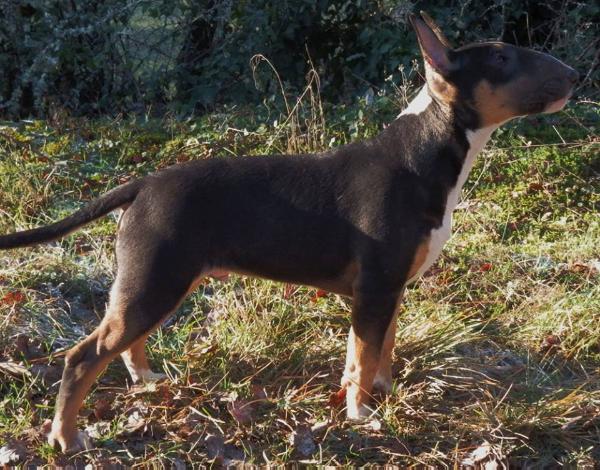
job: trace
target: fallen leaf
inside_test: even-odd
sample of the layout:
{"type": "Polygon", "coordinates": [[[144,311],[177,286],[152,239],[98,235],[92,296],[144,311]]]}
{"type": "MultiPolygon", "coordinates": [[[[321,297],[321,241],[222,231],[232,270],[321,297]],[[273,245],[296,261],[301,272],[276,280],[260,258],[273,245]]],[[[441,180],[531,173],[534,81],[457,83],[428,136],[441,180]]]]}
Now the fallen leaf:
{"type": "Polygon", "coordinates": [[[133,434],[140,432],[142,433],[146,432],[149,420],[145,417],[148,415],[148,406],[138,399],[135,403],[130,414],[127,417],[127,421],[123,427],[122,433],[126,435],[133,434]]]}
{"type": "Polygon", "coordinates": [[[288,439],[291,445],[293,446],[295,455],[300,458],[308,458],[317,450],[317,446],[315,442],[310,428],[306,425],[300,425],[290,434],[288,439]]]}
{"type": "Polygon", "coordinates": [[[110,419],[112,414],[111,411],[111,404],[108,400],[104,398],[100,398],[95,402],[93,413],[95,417],[98,421],[110,419]]]}
{"type": "Polygon", "coordinates": [[[534,183],[530,183],[529,188],[530,191],[540,191],[544,189],[544,188],[543,184],[536,182],[532,182],[534,183]]]}
{"type": "Polygon", "coordinates": [[[576,262],[569,266],[571,272],[588,275],[594,275],[598,274],[599,269],[597,264],[595,266],[593,262],[589,264],[582,263],[576,262]]]}
{"type": "Polygon", "coordinates": [[[560,338],[554,334],[548,334],[543,340],[540,346],[540,351],[543,353],[555,352],[559,349],[561,342],[560,338]]]}
{"type": "Polygon", "coordinates": [[[10,440],[7,444],[0,448],[0,465],[11,466],[20,462],[25,458],[27,454],[25,445],[23,442],[16,440],[10,440]]]}
{"type": "Polygon", "coordinates": [[[144,382],[138,383],[132,385],[127,394],[133,396],[138,395],[143,395],[149,393],[156,393],[159,385],[155,382],[144,382]]]}
{"type": "Polygon", "coordinates": [[[492,263],[486,262],[487,263],[482,263],[479,269],[480,272],[485,272],[490,271],[493,267],[492,263]]]}
{"type": "Polygon", "coordinates": [[[333,393],[329,396],[328,404],[330,407],[337,408],[341,407],[344,403],[346,396],[346,390],[347,389],[343,388],[333,393]]]}
{"type": "Polygon", "coordinates": [[[4,295],[0,300],[0,304],[11,305],[15,305],[15,304],[23,302],[25,300],[25,296],[22,292],[16,291],[11,291],[4,295]]]}
{"type": "Polygon", "coordinates": [[[313,302],[315,302],[320,298],[324,297],[329,293],[326,291],[321,289],[317,289],[313,295],[310,300],[313,302]]]}
{"type": "Polygon", "coordinates": [[[501,449],[497,446],[484,441],[485,442],[471,452],[461,463],[464,466],[469,466],[484,470],[492,470],[505,469],[509,468],[508,462],[501,449]]]}
{"type": "Polygon", "coordinates": [[[137,409],[128,416],[127,421],[123,428],[124,433],[128,434],[132,434],[136,433],[145,429],[147,423],[145,417],[137,409]]]}
{"type": "Polygon", "coordinates": [[[91,439],[98,440],[109,434],[111,430],[111,421],[99,421],[89,425],[84,428],[84,431],[91,439]]]}
{"type": "Polygon", "coordinates": [[[227,407],[230,413],[239,424],[245,424],[249,423],[254,420],[253,413],[254,409],[250,402],[243,400],[237,400],[228,402],[227,407]]]}
{"type": "Polygon", "coordinates": [[[204,441],[208,457],[213,460],[218,459],[222,460],[224,456],[224,439],[222,435],[209,434],[204,441]]]}
{"type": "Polygon", "coordinates": [[[31,372],[24,366],[14,362],[0,362],[0,373],[5,373],[3,374],[9,375],[16,378],[31,377],[31,372]]]}

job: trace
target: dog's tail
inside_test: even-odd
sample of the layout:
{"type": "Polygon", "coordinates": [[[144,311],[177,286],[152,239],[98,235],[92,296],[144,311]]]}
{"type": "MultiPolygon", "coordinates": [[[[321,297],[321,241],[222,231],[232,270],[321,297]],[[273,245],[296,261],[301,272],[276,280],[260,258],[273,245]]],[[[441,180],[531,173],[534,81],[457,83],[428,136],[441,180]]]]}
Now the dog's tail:
{"type": "Polygon", "coordinates": [[[84,225],[107,214],[113,210],[133,201],[139,192],[142,186],[142,180],[134,180],[110,191],[94,200],[78,211],[63,220],[47,226],[6,235],[0,236],[0,249],[7,249],[28,246],[61,238],[74,231],[84,225]]]}

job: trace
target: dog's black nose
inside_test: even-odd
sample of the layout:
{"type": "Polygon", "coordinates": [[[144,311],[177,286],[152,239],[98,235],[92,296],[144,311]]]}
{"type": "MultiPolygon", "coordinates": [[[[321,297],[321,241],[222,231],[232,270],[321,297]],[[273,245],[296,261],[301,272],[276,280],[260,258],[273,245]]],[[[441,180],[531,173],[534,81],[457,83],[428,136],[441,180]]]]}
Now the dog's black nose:
{"type": "Polygon", "coordinates": [[[568,72],[567,75],[567,79],[573,84],[574,84],[578,81],[579,77],[579,73],[575,70],[571,68],[568,72]]]}

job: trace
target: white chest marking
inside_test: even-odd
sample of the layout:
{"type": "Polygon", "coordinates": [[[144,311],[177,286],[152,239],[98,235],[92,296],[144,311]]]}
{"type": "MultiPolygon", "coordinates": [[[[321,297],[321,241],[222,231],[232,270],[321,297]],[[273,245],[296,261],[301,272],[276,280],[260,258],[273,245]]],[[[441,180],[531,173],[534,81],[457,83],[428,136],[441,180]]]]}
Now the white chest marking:
{"type": "Polygon", "coordinates": [[[427,85],[424,85],[417,95],[415,97],[409,104],[398,116],[399,117],[410,114],[417,115],[424,111],[429,105],[432,101],[432,99],[428,92],[427,85]]]}
{"type": "Polygon", "coordinates": [[[440,254],[445,243],[451,237],[452,214],[459,201],[461,190],[472,168],[476,156],[485,145],[489,139],[492,133],[498,127],[495,125],[473,131],[467,130],[467,137],[470,147],[468,151],[462,168],[457,180],[456,184],[449,193],[447,199],[442,226],[431,231],[428,252],[425,260],[414,276],[409,279],[408,283],[414,282],[436,261],[440,254]]]}

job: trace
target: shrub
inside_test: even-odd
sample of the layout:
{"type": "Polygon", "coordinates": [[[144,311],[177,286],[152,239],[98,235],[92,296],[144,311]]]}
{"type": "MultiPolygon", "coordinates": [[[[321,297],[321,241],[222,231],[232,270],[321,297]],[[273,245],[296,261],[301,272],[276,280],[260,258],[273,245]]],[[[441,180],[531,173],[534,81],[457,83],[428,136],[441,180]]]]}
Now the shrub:
{"type": "Polygon", "coordinates": [[[456,44],[490,37],[547,50],[580,69],[585,78],[583,85],[590,93],[598,88],[598,29],[600,8],[593,2],[583,3],[572,0],[539,2],[494,0],[489,2],[456,1],[448,3],[437,0],[417,2],[385,0],[237,0],[88,0],[48,2],[44,0],[5,0],[0,6],[0,113],[9,117],[46,114],[55,107],[64,108],[76,114],[111,113],[152,110],[160,114],[169,108],[187,114],[224,104],[257,103],[265,97],[276,99],[277,86],[270,73],[259,71],[256,83],[249,63],[254,54],[262,54],[272,61],[288,90],[301,89],[312,62],[320,76],[321,92],[326,100],[334,102],[351,98],[368,89],[384,89],[400,80],[402,67],[409,67],[416,54],[415,38],[407,23],[407,12],[425,9],[434,17],[456,44]]]}

